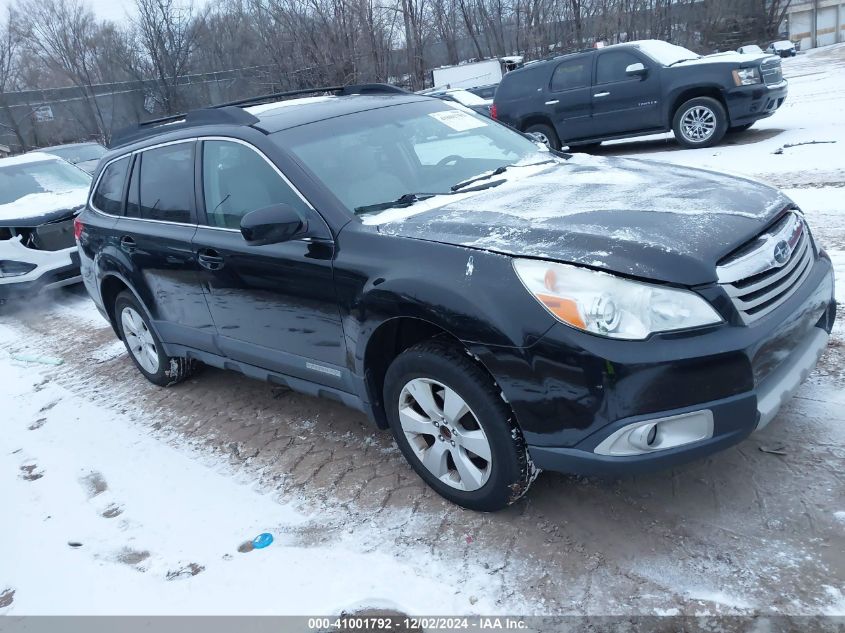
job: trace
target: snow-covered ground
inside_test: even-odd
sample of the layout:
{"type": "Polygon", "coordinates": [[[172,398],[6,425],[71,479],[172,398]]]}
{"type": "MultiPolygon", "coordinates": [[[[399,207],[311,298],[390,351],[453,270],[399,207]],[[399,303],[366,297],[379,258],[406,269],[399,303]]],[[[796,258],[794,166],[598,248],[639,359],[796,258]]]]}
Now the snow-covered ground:
{"type": "MultiPolygon", "coordinates": [[[[5,410],[0,418],[0,614],[332,614],[374,607],[414,614],[484,613],[685,615],[738,613],[845,614],[845,398],[842,363],[845,358],[845,315],[841,312],[829,352],[797,397],[763,433],[713,458],[668,472],[607,482],[544,474],[526,500],[495,516],[470,513],[445,503],[417,481],[385,434],[374,434],[362,417],[333,403],[312,399],[211,368],[178,388],[160,390],[143,381],[90,301],[78,291],[62,291],[0,318],[0,393],[5,410]],[[266,531],[275,538],[268,548],[241,552],[243,543],[266,531]]],[[[747,175],[779,185],[804,208],[817,239],[827,247],[837,269],[837,297],[845,302],[845,46],[816,50],[784,62],[791,95],[780,112],[717,148],[685,151],[657,137],[608,144],[600,153],[630,155],[747,175]]]]}

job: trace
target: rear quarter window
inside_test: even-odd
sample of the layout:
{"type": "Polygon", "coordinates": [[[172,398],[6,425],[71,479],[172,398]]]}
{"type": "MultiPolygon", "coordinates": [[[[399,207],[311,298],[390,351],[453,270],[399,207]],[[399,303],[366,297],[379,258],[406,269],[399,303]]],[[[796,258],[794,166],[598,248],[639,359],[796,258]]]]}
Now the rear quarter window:
{"type": "Polygon", "coordinates": [[[549,68],[547,64],[539,64],[534,68],[526,68],[508,73],[503,78],[495,92],[495,100],[497,103],[505,100],[521,98],[532,95],[531,93],[541,89],[548,79],[549,68]]]}
{"type": "Polygon", "coordinates": [[[122,213],[123,194],[124,184],[129,163],[129,157],[124,157],[109,164],[104,170],[92,199],[94,207],[103,212],[117,215],[122,213]]]}

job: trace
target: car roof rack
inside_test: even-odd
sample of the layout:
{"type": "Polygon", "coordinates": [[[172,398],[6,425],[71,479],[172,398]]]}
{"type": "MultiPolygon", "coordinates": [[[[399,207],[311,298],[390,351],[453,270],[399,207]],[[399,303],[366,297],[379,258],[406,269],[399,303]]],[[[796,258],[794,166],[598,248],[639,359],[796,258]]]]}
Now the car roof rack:
{"type": "Polygon", "coordinates": [[[162,127],[166,125],[168,130],[175,130],[203,125],[223,124],[238,125],[252,125],[259,122],[258,118],[241,108],[268,103],[291,97],[322,93],[333,93],[338,96],[390,94],[412,94],[402,88],[384,83],[368,83],[352,85],[310,88],[279,92],[218,104],[180,114],[172,115],[142,122],[136,125],[118,131],[112,137],[109,148],[115,148],[162,132],[162,127]]]}

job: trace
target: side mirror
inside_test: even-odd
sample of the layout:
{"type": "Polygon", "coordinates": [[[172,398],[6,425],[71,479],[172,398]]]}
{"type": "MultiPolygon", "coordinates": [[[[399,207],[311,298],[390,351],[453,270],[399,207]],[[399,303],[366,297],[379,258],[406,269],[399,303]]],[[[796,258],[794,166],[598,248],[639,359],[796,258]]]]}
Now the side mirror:
{"type": "Polygon", "coordinates": [[[262,208],[249,212],[241,218],[240,229],[242,234],[247,243],[252,246],[266,245],[285,242],[305,233],[308,225],[290,205],[282,203],[262,208]]]}
{"type": "Polygon", "coordinates": [[[644,77],[647,73],[647,69],[644,64],[638,62],[627,66],[625,71],[628,76],[632,77],[636,76],[640,77],[644,77]]]}

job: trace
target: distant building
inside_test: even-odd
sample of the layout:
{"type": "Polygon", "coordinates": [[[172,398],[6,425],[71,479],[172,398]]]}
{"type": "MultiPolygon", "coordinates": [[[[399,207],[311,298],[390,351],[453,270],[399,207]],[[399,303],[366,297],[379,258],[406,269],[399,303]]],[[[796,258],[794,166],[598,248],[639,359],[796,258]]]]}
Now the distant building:
{"type": "Polygon", "coordinates": [[[789,39],[799,45],[801,50],[845,42],[845,3],[841,0],[793,0],[787,11],[786,22],[786,30],[789,39]]]}
{"type": "Polygon", "coordinates": [[[5,145],[0,144],[0,158],[8,157],[11,153],[11,151],[9,147],[5,145]]]}

